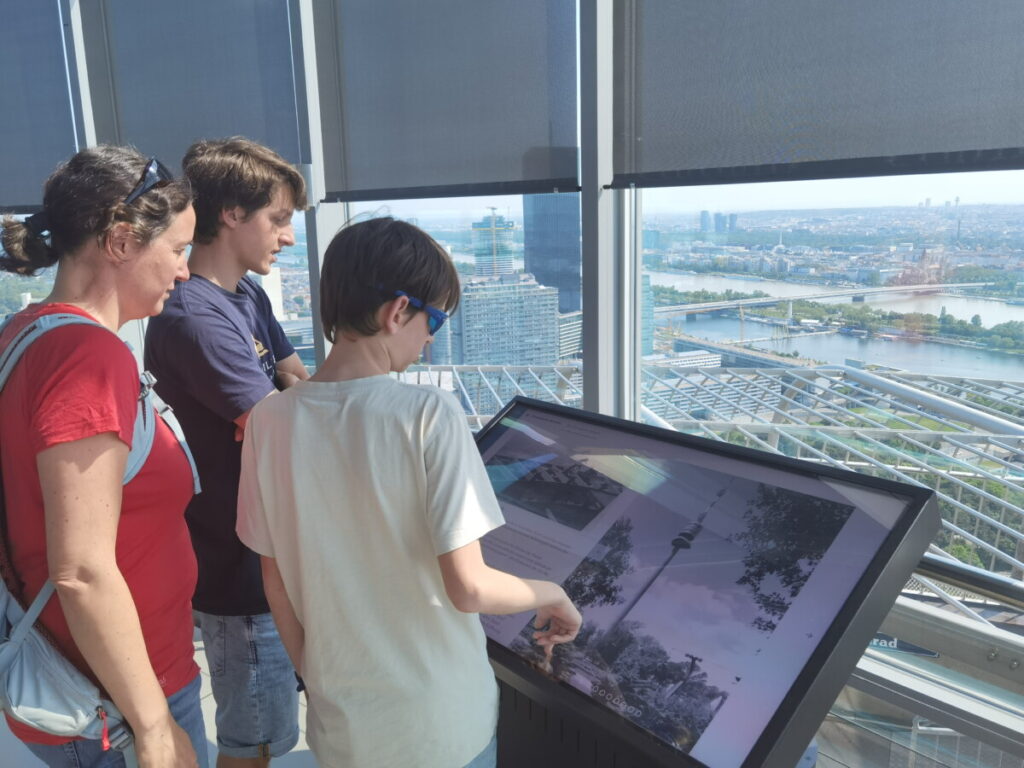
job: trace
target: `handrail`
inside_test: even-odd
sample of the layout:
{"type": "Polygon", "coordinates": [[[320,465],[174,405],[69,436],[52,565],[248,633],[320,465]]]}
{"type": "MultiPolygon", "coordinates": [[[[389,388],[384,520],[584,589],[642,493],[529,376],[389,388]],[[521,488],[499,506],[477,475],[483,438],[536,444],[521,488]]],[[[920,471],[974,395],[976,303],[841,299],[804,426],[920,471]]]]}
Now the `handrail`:
{"type": "Polygon", "coordinates": [[[1024,722],[1018,709],[1007,703],[946,681],[940,676],[922,676],[919,669],[897,658],[869,649],[860,660],[849,682],[855,688],[916,715],[923,715],[960,733],[1015,756],[1024,758],[1024,740],[1021,735],[1024,722]]]}
{"type": "Polygon", "coordinates": [[[940,557],[930,553],[925,553],[915,571],[924,576],[936,579],[942,582],[999,602],[1004,605],[1024,610],[1024,582],[1020,582],[956,560],[940,557]]]}

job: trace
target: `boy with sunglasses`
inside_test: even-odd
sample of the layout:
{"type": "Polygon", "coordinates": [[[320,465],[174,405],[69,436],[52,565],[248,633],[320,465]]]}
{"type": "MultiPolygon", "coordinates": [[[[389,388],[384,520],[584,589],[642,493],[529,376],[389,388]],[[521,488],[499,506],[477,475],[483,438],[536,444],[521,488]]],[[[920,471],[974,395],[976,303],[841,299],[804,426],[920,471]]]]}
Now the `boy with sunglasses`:
{"type": "Polygon", "coordinates": [[[244,543],[261,554],[266,594],[289,655],[304,679],[308,695],[307,739],[320,764],[332,766],[446,768],[492,768],[496,761],[497,691],[477,613],[537,612],[535,641],[547,647],[575,638],[581,617],[558,584],[522,579],[485,565],[478,540],[504,520],[459,402],[441,389],[404,384],[389,376],[412,365],[459,300],[459,281],[450,258],[431,237],[410,224],[382,217],[350,225],[336,235],[326,251],[321,281],[321,319],[332,348],[322,368],[308,381],[257,405],[247,426],[243,449],[237,532],[244,543]]]}
{"type": "Polygon", "coordinates": [[[195,621],[201,631],[216,704],[218,768],[260,767],[290,750],[298,740],[298,702],[294,671],[277,634],[263,590],[258,556],[242,544],[234,531],[241,446],[237,440],[253,405],[278,389],[308,376],[273,313],[266,293],[246,273],[268,274],[279,250],[294,243],[291,215],[306,205],[304,180],[296,170],[268,147],[237,137],[223,140],[197,142],[187,151],[182,165],[195,193],[196,224],[189,264],[191,279],[177,285],[160,316],[151,319],[146,333],[146,368],[156,376],[156,391],[175,411],[193,452],[203,488],[190,504],[186,516],[200,569],[192,603],[195,621]]]}

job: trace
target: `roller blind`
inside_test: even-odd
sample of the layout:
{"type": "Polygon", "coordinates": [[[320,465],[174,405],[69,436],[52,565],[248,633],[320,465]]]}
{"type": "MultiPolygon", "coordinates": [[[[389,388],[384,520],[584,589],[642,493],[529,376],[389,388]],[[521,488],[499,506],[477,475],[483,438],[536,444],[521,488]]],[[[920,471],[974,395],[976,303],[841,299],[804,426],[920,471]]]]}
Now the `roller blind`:
{"type": "Polygon", "coordinates": [[[57,164],[75,152],[77,145],[65,63],[61,20],[57,1],[20,2],[16,0],[0,0],[0,93],[3,97],[0,112],[0,211],[28,211],[41,205],[43,183],[57,164]]]}
{"type": "Polygon", "coordinates": [[[332,58],[335,71],[320,70],[326,179],[329,200],[354,200],[552,191],[577,188],[575,4],[572,0],[373,0],[335,0],[330,57],[318,52],[321,61],[332,58]],[[339,96],[336,112],[329,108],[333,89],[339,96]]]}
{"type": "Polygon", "coordinates": [[[178,167],[185,149],[195,140],[240,134],[270,146],[291,162],[299,163],[299,140],[287,1],[278,0],[83,0],[83,17],[89,49],[89,69],[99,140],[134,144],[144,153],[157,155],[170,167],[178,167]]]}
{"type": "Polygon", "coordinates": [[[678,184],[777,177],[812,177],[1024,166],[1024,4],[1016,0],[860,0],[850,3],[813,0],[777,0],[761,3],[744,0],[616,0],[615,186],[678,184]]]}

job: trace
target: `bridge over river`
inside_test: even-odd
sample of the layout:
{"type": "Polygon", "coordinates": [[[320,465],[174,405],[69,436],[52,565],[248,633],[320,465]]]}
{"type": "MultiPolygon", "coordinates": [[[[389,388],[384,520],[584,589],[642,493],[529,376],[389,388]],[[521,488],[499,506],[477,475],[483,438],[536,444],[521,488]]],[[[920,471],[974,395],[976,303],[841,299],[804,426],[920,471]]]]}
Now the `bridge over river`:
{"type": "Polygon", "coordinates": [[[980,287],[993,283],[964,283],[889,286],[879,287],[858,287],[815,292],[797,296],[753,298],[655,307],[656,316],[674,316],[745,307],[765,306],[801,300],[817,300],[847,296],[854,297],[890,293],[934,293],[952,289],[971,287],[980,287]]]}

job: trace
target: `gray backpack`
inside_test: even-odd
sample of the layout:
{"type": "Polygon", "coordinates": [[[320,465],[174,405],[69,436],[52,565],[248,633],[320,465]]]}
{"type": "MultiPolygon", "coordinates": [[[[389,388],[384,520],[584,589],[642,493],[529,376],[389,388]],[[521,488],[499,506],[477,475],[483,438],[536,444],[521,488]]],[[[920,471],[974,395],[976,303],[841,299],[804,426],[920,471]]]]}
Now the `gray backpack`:
{"type": "MultiPolygon", "coordinates": [[[[35,625],[41,611],[54,592],[54,585],[48,579],[27,610],[14,595],[18,583],[11,567],[6,540],[6,512],[0,487],[0,605],[0,710],[13,720],[53,735],[103,740],[104,747],[125,750],[125,759],[129,766],[135,765],[131,733],[120,712],[87,677],[66,659],[35,625]]],[[[155,435],[157,414],[162,417],[175,434],[191,466],[195,493],[201,492],[195,463],[176,419],[152,390],[155,379],[147,371],[140,374],[140,392],[132,442],[123,479],[125,485],[136,476],[148,458],[155,435]]],[[[66,313],[55,313],[39,317],[22,329],[0,354],[0,392],[26,349],[40,337],[54,328],[72,324],[101,325],[81,315],[66,313]]],[[[0,325],[0,332],[10,322],[9,318],[0,325]]]]}

